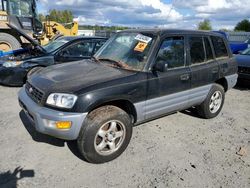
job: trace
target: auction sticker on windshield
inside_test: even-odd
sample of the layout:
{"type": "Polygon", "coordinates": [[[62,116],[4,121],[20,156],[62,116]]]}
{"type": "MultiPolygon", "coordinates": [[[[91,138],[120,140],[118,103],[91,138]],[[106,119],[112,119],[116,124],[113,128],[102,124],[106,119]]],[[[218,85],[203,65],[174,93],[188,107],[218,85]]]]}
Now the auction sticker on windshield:
{"type": "Polygon", "coordinates": [[[140,34],[138,34],[135,38],[135,39],[145,43],[149,43],[152,39],[153,38],[140,34]]]}
{"type": "Polygon", "coordinates": [[[143,52],[147,46],[148,44],[143,42],[139,42],[134,49],[134,51],[136,51],[143,52]]]}

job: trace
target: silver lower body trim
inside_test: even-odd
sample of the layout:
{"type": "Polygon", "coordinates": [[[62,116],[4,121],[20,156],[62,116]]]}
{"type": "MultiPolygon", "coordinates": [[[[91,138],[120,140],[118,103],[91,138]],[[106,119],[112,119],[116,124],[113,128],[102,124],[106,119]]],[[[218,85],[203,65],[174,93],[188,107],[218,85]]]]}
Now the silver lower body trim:
{"type": "Polygon", "coordinates": [[[181,92],[176,93],[165,96],[152,99],[141,102],[135,104],[135,106],[137,113],[137,122],[139,122],[152,118],[165,114],[186,109],[193,106],[198,105],[203,102],[206,98],[213,84],[209,84],[211,85],[208,85],[192,89],[181,92]]]}
{"type": "Polygon", "coordinates": [[[238,74],[232,74],[234,75],[227,76],[225,77],[227,81],[228,89],[230,89],[234,87],[236,85],[238,77],[238,74]]]}

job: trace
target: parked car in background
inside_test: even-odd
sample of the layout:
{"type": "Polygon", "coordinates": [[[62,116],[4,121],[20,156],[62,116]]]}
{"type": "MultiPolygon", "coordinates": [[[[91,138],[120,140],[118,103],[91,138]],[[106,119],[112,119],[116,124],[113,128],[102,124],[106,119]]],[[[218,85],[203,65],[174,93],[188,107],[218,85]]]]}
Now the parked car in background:
{"type": "Polygon", "coordinates": [[[44,68],[51,65],[64,63],[68,62],[77,61],[84,59],[88,59],[92,57],[99,48],[105,43],[107,39],[102,37],[65,37],[61,37],[58,39],[51,42],[45,46],[41,46],[35,41],[24,33],[21,34],[34,45],[27,49],[14,52],[14,53],[8,56],[5,56],[0,59],[0,84],[4,85],[13,86],[22,86],[26,81],[27,77],[28,77],[35,72],[44,68]]]}
{"type": "Polygon", "coordinates": [[[138,29],[119,32],[109,39],[91,60],[86,60],[60,65],[51,66],[30,77],[25,86],[19,91],[19,101],[20,105],[37,130],[42,133],[66,140],[76,140],[81,155],[91,163],[102,163],[116,159],[126,148],[131,140],[133,126],[171,113],[192,107],[196,107],[201,117],[206,118],[214,118],[219,114],[223,106],[226,92],[237,83],[237,64],[229,48],[228,44],[222,35],[210,32],[153,29],[143,30],[138,29]]]}
{"type": "Polygon", "coordinates": [[[250,47],[250,38],[246,40],[245,43],[247,43],[249,49],[250,47]]]}
{"type": "Polygon", "coordinates": [[[247,44],[248,40],[244,42],[230,42],[232,41],[229,42],[231,50],[233,54],[237,54],[241,51],[243,51],[248,48],[249,44],[248,43],[247,44]]]}
{"type": "Polygon", "coordinates": [[[250,84],[250,48],[249,48],[245,50],[239,54],[235,56],[236,60],[238,64],[238,68],[239,82],[242,81],[248,81],[250,84]]]}
{"type": "Polygon", "coordinates": [[[230,41],[229,38],[228,34],[226,32],[222,31],[213,31],[213,32],[222,34],[228,41],[230,48],[233,54],[237,54],[241,51],[243,51],[249,47],[250,47],[250,39],[248,39],[245,41],[230,41]]]}

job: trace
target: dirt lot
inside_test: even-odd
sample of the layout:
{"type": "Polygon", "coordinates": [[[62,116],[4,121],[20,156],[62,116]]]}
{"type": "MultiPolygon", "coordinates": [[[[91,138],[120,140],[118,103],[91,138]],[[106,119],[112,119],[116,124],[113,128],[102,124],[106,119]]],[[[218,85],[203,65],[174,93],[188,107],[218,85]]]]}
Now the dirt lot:
{"type": "Polygon", "coordinates": [[[250,89],[237,88],[228,92],[222,113],[216,119],[206,120],[196,117],[194,113],[187,112],[181,112],[135,127],[131,143],[125,152],[117,159],[106,164],[94,165],[83,161],[79,158],[73,142],[64,142],[35,132],[19,107],[17,101],[17,92],[19,88],[0,87],[0,187],[43,187],[141,187],[228,187],[250,187],[250,89]]]}

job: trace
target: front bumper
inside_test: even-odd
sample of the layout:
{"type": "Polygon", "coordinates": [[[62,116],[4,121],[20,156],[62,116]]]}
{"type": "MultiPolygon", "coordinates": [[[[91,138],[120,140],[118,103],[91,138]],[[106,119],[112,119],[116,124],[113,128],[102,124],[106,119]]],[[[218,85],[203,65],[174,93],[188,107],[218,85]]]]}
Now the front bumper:
{"type": "Polygon", "coordinates": [[[0,67],[0,84],[4,85],[13,86],[22,86],[24,84],[26,76],[28,71],[26,69],[19,67],[8,68],[1,66],[0,67]]]}
{"type": "Polygon", "coordinates": [[[27,116],[33,124],[36,130],[39,132],[58,138],[66,140],[73,140],[77,139],[78,136],[84,120],[87,115],[87,113],[77,113],[63,112],[54,110],[40,106],[36,103],[27,95],[24,86],[19,92],[18,96],[20,105],[25,112],[27,116]],[[52,122],[56,122],[54,121],[70,121],[71,123],[71,129],[61,130],[54,127],[52,122]]]}

